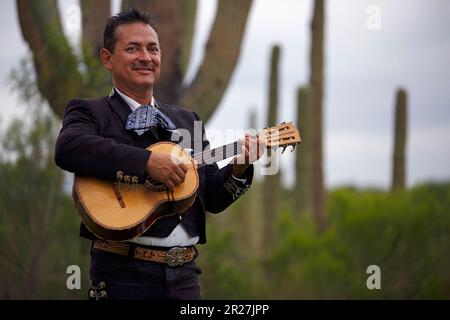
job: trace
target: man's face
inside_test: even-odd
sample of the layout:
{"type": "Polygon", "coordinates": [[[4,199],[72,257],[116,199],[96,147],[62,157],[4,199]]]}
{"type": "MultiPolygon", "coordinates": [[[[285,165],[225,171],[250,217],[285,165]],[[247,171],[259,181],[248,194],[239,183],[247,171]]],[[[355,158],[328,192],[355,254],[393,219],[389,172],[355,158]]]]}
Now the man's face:
{"type": "Polygon", "coordinates": [[[153,88],[160,75],[161,53],[157,34],[151,26],[143,23],[138,22],[136,23],[120,25],[115,32],[117,40],[114,50],[112,54],[107,51],[102,53],[102,60],[106,68],[112,72],[114,84],[119,89],[128,92],[141,92],[153,88]]]}

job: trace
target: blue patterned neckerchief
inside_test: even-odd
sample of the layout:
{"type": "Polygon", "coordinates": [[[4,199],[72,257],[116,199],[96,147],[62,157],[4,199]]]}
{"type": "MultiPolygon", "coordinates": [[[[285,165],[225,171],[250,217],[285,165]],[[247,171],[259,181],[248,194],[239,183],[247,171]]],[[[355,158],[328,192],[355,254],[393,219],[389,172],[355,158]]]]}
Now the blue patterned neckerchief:
{"type": "Polygon", "coordinates": [[[135,131],[139,135],[141,135],[151,128],[154,127],[159,127],[166,130],[175,130],[176,126],[169,117],[162,112],[156,107],[152,105],[142,105],[132,112],[128,117],[126,124],[126,130],[131,130],[135,131]]]}

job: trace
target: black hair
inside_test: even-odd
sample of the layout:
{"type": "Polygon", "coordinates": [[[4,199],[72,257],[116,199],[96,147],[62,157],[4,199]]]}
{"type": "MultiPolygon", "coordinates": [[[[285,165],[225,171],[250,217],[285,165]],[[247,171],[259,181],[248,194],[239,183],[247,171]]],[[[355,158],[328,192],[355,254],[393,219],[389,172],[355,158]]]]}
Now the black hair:
{"type": "Polygon", "coordinates": [[[108,19],[105,28],[103,38],[103,47],[107,49],[111,52],[114,52],[115,45],[117,41],[116,33],[115,32],[119,26],[125,24],[129,24],[137,22],[141,22],[149,25],[157,32],[149,13],[140,11],[134,8],[131,8],[126,11],[123,11],[113,16],[108,19]]]}

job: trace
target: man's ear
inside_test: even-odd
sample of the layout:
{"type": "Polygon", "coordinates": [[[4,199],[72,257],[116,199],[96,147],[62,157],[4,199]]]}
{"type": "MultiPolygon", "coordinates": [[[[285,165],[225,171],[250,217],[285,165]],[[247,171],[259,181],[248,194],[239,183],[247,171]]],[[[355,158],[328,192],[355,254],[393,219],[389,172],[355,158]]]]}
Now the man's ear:
{"type": "Polygon", "coordinates": [[[100,59],[104,66],[110,71],[112,70],[112,61],[111,63],[112,55],[113,55],[108,49],[104,48],[103,47],[100,51],[100,59]]]}

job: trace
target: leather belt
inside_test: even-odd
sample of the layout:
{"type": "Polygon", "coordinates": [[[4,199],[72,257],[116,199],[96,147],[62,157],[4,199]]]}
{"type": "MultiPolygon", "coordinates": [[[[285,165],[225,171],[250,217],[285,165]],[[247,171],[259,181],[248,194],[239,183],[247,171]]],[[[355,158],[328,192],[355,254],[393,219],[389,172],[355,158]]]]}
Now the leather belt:
{"type": "Polygon", "coordinates": [[[131,256],[134,258],[142,260],[156,262],[166,264],[170,267],[179,266],[194,260],[197,255],[197,251],[194,246],[184,247],[173,247],[167,250],[163,250],[131,245],[127,243],[106,241],[102,240],[94,240],[93,248],[100,250],[125,256],[131,256]]]}

